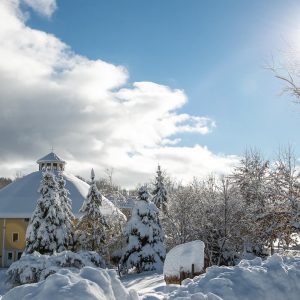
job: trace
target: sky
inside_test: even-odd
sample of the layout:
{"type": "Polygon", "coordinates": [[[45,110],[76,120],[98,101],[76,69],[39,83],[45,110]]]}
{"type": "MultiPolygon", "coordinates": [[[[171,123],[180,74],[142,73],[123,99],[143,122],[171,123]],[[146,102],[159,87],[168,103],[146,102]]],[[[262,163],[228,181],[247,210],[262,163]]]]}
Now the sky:
{"type": "Polygon", "coordinates": [[[102,177],[106,168],[114,168],[113,178],[116,183],[129,187],[153,178],[158,162],[171,175],[186,182],[196,176],[204,176],[212,172],[220,174],[229,172],[247,147],[256,147],[268,158],[274,158],[279,146],[292,144],[298,157],[300,144],[298,130],[300,119],[300,105],[294,104],[291,95],[280,93],[285,85],[265,67],[274,58],[278,63],[290,56],[291,46],[295,55],[300,52],[300,1],[256,0],[252,1],[146,0],[111,1],[91,0],[60,1],[50,0],[0,0],[0,140],[0,176],[14,176],[17,172],[28,173],[36,169],[35,161],[49,152],[51,148],[68,162],[67,171],[87,177],[91,168],[95,168],[96,176],[102,177]]]}

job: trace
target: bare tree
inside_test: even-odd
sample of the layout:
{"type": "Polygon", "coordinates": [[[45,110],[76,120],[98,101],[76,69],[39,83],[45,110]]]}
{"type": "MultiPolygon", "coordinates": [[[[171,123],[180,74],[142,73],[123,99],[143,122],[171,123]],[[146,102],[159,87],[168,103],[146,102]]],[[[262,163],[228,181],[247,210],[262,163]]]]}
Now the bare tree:
{"type": "Polygon", "coordinates": [[[300,103],[300,62],[297,55],[296,50],[289,46],[287,55],[284,62],[275,63],[273,56],[271,62],[266,64],[266,68],[272,72],[276,78],[280,79],[285,85],[282,92],[290,94],[294,97],[296,103],[300,103]]]}

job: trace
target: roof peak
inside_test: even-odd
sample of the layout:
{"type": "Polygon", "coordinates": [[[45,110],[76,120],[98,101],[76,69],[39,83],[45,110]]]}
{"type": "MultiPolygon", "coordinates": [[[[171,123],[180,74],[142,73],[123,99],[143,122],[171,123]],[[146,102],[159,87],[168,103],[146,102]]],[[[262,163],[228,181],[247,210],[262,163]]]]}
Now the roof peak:
{"type": "Polygon", "coordinates": [[[37,161],[38,164],[42,163],[53,162],[65,163],[63,164],[67,163],[62,159],[55,153],[52,150],[50,153],[39,159],[37,161]]]}

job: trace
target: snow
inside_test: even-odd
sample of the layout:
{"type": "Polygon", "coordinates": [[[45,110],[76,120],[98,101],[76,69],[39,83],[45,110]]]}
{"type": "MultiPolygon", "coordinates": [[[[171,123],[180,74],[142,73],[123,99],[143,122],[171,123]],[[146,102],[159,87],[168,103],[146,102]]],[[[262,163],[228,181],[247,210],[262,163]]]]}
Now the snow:
{"type": "MultiPolygon", "coordinates": [[[[140,299],[145,300],[179,299],[184,300],[286,300],[298,300],[300,293],[300,257],[282,257],[277,254],[263,261],[259,258],[252,260],[243,260],[235,267],[209,267],[206,274],[190,279],[183,280],[183,286],[175,285],[165,285],[162,273],[146,272],[139,274],[130,274],[121,278],[123,285],[119,281],[115,271],[89,267],[85,267],[79,271],[62,269],[55,274],[50,275],[47,279],[38,283],[25,285],[13,289],[3,296],[2,300],[53,299],[68,299],[72,300],[87,299],[107,299],[134,300],[138,299],[138,295],[128,289],[133,289],[138,292],[140,299]]],[[[0,294],[6,291],[8,286],[4,284],[5,279],[3,270],[0,270],[0,294]]]]}
{"type": "Polygon", "coordinates": [[[62,268],[79,269],[86,266],[97,267],[105,267],[106,265],[103,259],[100,255],[95,252],[89,251],[84,251],[76,253],[69,251],[65,251],[58,254],[56,253],[50,256],[48,255],[42,255],[36,251],[32,254],[22,255],[21,259],[13,263],[7,271],[8,280],[13,284],[19,284],[34,283],[45,279],[51,274],[58,272],[62,268]]]}
{"type": "Polygon", "coordinates": [[[37,163],[41,163],[54,162],[58,162],[65,163],[65,161],[63,160],[57,155],[53,152],[50,153],[43,157],[38,160],[37,163]]]}
{"type": "Polygon", "coordinates": [[[280,300],[284,299],[295,300],[299,300],[300,290],[300,257],[294,258],[282,257],[276,254],[264,261],[260,257],[253,260],[242,260],[237,266],[231,267],[219,267],[215,266],[208,268],[206,274],[190,279],[183,280],[183,286],[169,295],[166,299],[178,299],[221,300],[280,300]]]}
{"type": "Polygon", "coordinates": [[[39,299],[48,300],[58,299],[71,300],[80,300],[84,299],[95,300],[138,300],[138,295],[134,290],[127,291],[119,280],[115,271],[89,267],[83,267],[80,271],[76,272],[66,269],[62,269],[46,278],[46,280],[33,284],[28,284],[21,286],[12,289],[2,297],[2,300],[41,300],[39,299]]]}
{"type": "Polygon", "coordinates": [[[7,280],[7,273],[6,275],[7,269],[2,268],[1,270],[0,268],[0,298],[1,300],[1,295],[2,295],[9,291],[12,287],[12,286],[7,280]]]}
{"type": "MultiPolygon", "coordinates": [[[[36,206],[37,200],[39,197],[38,189],[42,176],[42,171],[36,171],[18,179],[4,188],[0,190],[0,218],[30,218],[36,206]]],[[[86,183],[73,175],[63,171],[63,176],[66,181],[66,189],[68,189],[70,193],[70,197],[72,201],[72,209],[75,216],[80,217],[79,210],[88,192],[90,186],[86,183]]],[[[104,197],[102,197],[102,206],[101,210],[104,215],[109,215],[116,213],[126,220],[125,216],[117,207],[104,197]]]]}
{"type": "Polygon", "coordinates": [[[139,274],[131,274],[121,277],[122,282],[127,289],[133,289],[137,291],[139,295],[141,300],[146,300],[163,299],[168,296],[168,294],[179,287],[178,285],[170,285],[166,286],[163,274],[155,271],[149,271],[151,272],[146,272],[139,274]]]}
{"type": "Polygon", "coordinates": [[[194,272],[202,272],[204,265],[204,243],[199,240],[194,241],[179,245],[170,250],[167,254],[164,264],[164,269],[163,271],[165,276],[180,276],[180,271],[191,272],[192,267],[191,267],[193,263],[195,267],[194,272]]]}

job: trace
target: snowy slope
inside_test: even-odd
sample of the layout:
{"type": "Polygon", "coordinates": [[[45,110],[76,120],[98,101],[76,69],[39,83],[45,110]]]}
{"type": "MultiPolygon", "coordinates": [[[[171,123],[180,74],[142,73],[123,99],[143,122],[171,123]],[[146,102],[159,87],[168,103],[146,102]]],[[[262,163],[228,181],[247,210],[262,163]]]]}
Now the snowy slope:
{"type": "Polygon", "coordinates": [[[127,291],[119,280],[115,271],[89,267],[85,267],[78,272],[74,272],[67,269],[62,269],[57,273],[50,275],[47,279],[37,283],[23,285],[12,289],[2,297],[2,300],[51,300],[55,299],[68,300],[81,300],[85,299],[92,300],[138,300],[138,297],[135,291],[127,291]]]}
{"type": "MultiPolygon", "coordinates": [[[[0,190],[0,218],[8,218],[12,217],[17,218],[30,218],[35,207],[39,195],[37,191],[42,177],[42,171],[36,171],[17,180],[0,190]]],[[[66,188],[69,190],[72,201],[72,209],[75,216],[79,216],[79,210],[88,192],[89,186],[87,183],[72,175],[65,172],[63,174],[66,181],[66,188]]],[[[107,199],[103,197],[102,205],[103,203],[102,213],[105,215],[110,215],[114,210],[124,217],[125,217],[119,209],[107,199]]]]}

